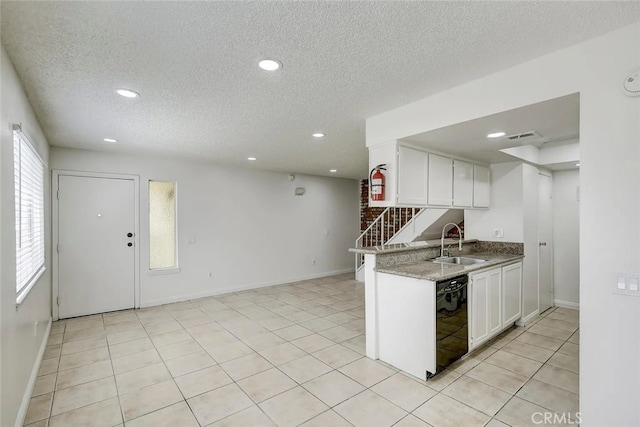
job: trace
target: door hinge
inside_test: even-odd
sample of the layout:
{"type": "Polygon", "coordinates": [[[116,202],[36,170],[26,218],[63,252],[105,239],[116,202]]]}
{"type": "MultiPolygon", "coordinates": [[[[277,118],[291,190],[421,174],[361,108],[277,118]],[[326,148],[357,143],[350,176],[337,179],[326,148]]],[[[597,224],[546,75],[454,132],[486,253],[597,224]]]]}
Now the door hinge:
{"type": "Polygon", "coordinates": [[[59,297],[57,297],[56,300],[56,305],[60,306],[59,305],[59,297]]]}
{"type": "Polygon", "coordinates": [[[59,189],[56,193],[56,197],[58,201],[59,199],[59,189]]]}
{"type": "Polygon", "coordinates": [[[59,255],[59,244],[56,244],[56,251],[59,255]]]}

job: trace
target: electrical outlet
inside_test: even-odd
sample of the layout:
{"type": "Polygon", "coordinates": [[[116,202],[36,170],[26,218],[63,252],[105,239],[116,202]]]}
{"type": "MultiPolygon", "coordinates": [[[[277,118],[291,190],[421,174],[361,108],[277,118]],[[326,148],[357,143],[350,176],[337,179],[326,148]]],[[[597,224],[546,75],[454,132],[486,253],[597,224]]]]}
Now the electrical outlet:
{"type": "Polygon", "coordinates": [[[504,232],[502,228],[497,228],[493,229],[493,237],[498,238],[503,238],[504,236],[504,232]]]}
{"type": "Polygon", "coordinates": [[[312,259],[311,262],[314,266],[316,264],[316,260],[314,259],[312,259]]]}
{"type": "Polygon", "coordinates": [[[209,278],[212,278],[213,276],[213,272],[209,272],[208,275],[209,278]]]}

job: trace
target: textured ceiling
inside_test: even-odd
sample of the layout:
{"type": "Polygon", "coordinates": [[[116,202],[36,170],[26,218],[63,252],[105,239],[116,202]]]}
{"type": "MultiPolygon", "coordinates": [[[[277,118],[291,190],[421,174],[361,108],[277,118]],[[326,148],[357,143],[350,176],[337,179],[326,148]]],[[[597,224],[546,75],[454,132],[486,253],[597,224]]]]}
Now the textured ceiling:
{"type": "Polygon", "coordinates": [[[47,137],[52,145],[96,150],[149,153],[200,158],[226,164],[329,176],[329,169],[339,169],[335,176],[357,178],[366,176],[367,160],[364,133],[365,118],[617,28],[640,19],[639,2],[180,2],[1,2],[1,40],[16,68],[47,137]],[[267,74],[255,65],[263,57],[275,57],[284,63],[282,71],[267,74]],[[128,100],[115,95],[115,88],[127,87],[142,93],[140,99],[128,100]],[[310,137],[317,130],[327,134],[321,141],[310,137]],[[102,143],[104,137],[119,139],[117,144],[102,143]],[[248,165],[247,156],[259,158],[248,165]]]}

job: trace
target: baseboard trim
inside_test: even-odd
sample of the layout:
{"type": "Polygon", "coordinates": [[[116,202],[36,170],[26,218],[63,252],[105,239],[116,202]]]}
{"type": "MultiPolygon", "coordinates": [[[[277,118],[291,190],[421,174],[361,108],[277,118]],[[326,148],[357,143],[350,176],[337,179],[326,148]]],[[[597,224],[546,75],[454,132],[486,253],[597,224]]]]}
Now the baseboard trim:
{"type": "Polygon", "coordinates": [[[16,418],[15,427],[22,427],[24,423],[37,378],[48,340],[52,325],[52,318],[50,317],[45,333],[42,340],[41,345],[34,364],[20,407],[16,418]]]}
{"type": "Polygon", "coordinates": [[[144,308],[180,302],[231,293],[277,285],[281,285],[320,278],[349,273],[356,273],[353,267],[348,269],[338,270],[312,275],[295,278],[290,278],[278,281],[272,281],[250,284],[238,287],[219,288],[214,290],[209,291],[177,296],[146,301],[141,302],[141,308],[144,308]]]}
{"type": "Polygon", "coordinates": [[[579,310],[579,303],[572,302],[568,301],[558,300],[554,300],[554,305],[557,307],[579,310]]]}
{"type": "Polygon", "coordinates": [[[536,318],[539,316],[539,312],[540,311],[536,310],[527,316],[516,321],[516,325],[524,327],[531,322],[536,318]]]}

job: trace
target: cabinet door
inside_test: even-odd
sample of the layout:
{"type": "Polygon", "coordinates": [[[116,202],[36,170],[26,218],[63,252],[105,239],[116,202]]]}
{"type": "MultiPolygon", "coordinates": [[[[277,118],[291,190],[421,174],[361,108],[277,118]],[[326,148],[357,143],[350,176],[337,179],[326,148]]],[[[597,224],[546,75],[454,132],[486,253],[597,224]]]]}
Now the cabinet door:
{"type": "Polygon", "coordinates": [[[474,177],[473,178],[473,207],[484,207],[488,208],[490,205],[490,169],[484,166],[474,165],[473,170],[474,177]]]}
{"type": "Polygon", "coordinates": [[[522,262],[509,265],[502,268],[503,307],[503,328],[508,327],[521,317],[522,285],[522,262]]]}
{"type": "Polygon", "coordinates": [[[453,159],[453,205],[461,207],[471,207],[473,204],[473,169],[474,165],[470,163],[453,159]]]}
{"type": "Polygon", "coordinates": [[[415,205],[419,205],[423,206],[427,204],[427,185],[428,153],[407,147],[398,146],[398,189],[397,198],[398,204],[415,205]]]}
{"type": "Polygon", "coordinates": [[[476,348],[481,344],[489,339],[489,288],[489,275],[485,273],[475,275],[471,276],[471,296],[470,325],[471,331],[472,347],[476,348]]]}
{"type": "Polygon", "coordinates": [[[451,206],[452,202],[452,159],[437,155],[429,154],[428,157],[429,161],[428,170],[428,204],[438,206],[451,206]]]}
{"type": "Polygon", "coordinates": [[[502,316],[502,272],[500,268],[488,272],[488,290],[489,312],[489,317],[488,321],[489,325],[489,335],[492,337],[501,332],[503,327],[502,316]]]}

